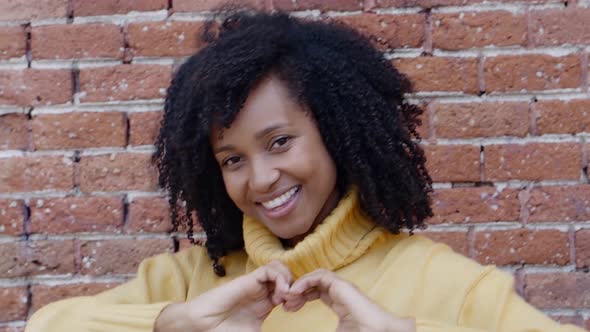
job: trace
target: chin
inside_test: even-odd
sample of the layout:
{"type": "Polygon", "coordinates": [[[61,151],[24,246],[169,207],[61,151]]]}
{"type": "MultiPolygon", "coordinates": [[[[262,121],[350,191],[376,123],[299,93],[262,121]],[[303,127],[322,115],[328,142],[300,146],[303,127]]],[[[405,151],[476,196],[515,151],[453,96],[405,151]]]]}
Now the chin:
{"type": "Polygon", "coordinates": [[[274,228],[268,227],[274,235],[280,238],[285,239],[292,239],[298,236],[300,236],[308,232],[310,228],[310,227],[306,225],[308,227],[302,226],[304,227],[287,227],[283,228],[279,226],[279,227],[274,228]]]}

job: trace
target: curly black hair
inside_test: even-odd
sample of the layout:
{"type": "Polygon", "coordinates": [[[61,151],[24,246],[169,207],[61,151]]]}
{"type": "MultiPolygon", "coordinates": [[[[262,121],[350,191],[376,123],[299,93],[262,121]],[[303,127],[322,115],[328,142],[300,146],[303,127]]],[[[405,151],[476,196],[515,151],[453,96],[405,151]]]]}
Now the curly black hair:
{"type": "Polygon", "coordinates": [[[411,231],[424,225],[424,220],[432,215],[429,194],[432,190],[432,181],[426,169],[424,152],[418,144],[420,138],[415,128],[420,124],[421,107],[408,103],[403,95],[411,91],[411,84],[367,38],[355,30],[335,20],[308,20],[295,18],[284,12],[271,13],[247,9],[220,12],[205,24],[202,35],[207,45],[179,67],[167,92],[164,114],[153,158],[159,169],[159,185],[168,191],[171,217],[176,232],[180,226],[186,227],[190,241],[194,244],[193,227],[198,222],[206,233],[206,247],[216,274],[224,276],[225,270],[218,260],[230,252],[243,248],[242,214],[227,194],[220,169],[214,157],[210,143],[210,134],[213,124],[229,128],[251,91],[264,77],[272,73],[286,84],[292,96],[310,112],[317,125],[327,149],[337,167],[337,189],[343,193],[352,185],[357,186],[362,210],[377,224],[396,234],[405,228],[411,231]]]}

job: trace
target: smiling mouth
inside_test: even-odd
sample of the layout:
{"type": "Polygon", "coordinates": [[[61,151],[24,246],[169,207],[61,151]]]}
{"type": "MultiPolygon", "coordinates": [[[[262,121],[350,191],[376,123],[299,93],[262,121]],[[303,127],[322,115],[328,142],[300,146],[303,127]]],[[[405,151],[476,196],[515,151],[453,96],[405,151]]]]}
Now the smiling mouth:
{"type": "Polygon", "coordinates": [[[261,207],[263,211],[268,217],[273,218],[277,218],[286,215],[291,212],[295,205],[297,199],[301,190],[301,185],[297,185],[299,186],[294,187],[275,199],[257,204],[261,207]]]}

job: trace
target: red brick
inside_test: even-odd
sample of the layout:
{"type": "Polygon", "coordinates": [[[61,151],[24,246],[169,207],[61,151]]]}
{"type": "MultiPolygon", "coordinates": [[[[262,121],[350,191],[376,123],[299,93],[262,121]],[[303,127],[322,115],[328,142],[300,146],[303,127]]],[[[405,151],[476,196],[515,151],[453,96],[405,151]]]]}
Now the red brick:
{"type": "Polygon", "coordinates": [[[362,0],[299,0],[295,1],[289,0],[273,0],[273,4],[275,9],[287,10],[287,11],[294,10],[314,10],[328,11],[332,10],[337,11],[351,11],[358,10],[362,9],[362,0]]]}
{"type": "Polygon", "coordinates": [[[14,113],[10,114],[0,115],[0,149],[18,149],[23,150],[28,148],[28,120],[26,114],[14,113]]]}
{"type": "Polygon", "coordinates": [[[169,232],[172,228],[169,212],[169,206],[166,197],[136,197],[129,205],[129,212],[127,230],[131,232],[169,232]]]}
{"type": "Polygon", "coordinates": [[[121,112],[72,112],[63,114],[54,114],[40,115],[35,117],[32,122],[33,143],[36,150],[48,149],[102,147],[122,147],[126,145],[126,123],[125,114],[121,112]]]}
{"type": "Polygon", "coordinates": [[[0,235],[5,235],[16,236],[20,235],[24,233],[24,216],[25,214],[23,201],[14,199],[0,199],[0,235]]]}
{"type": "Polygon", "coordinates": [[[24,332],[24,325],[22,326],[15,326],[7,325],[5,326],[0,326],[0,332],[24,332]]]}
{"type": "Polygon", "coordinates": [[[22,26],[16,26],[12,27],[0,27],[0,60],[3,60],[13,58],[20,58],[25,56],[26,48],[26,40],[27,38],[25,30],[22,26]]]}
{"type": "MultiPolygon", "coordinates": [[[[179,251],[189,248],[193,247],[194,246],[186,236],[184,236],[179,239],[179,251]]],[[[204,237],[200,237],[200,235],[195,233],[194,237],[197,242],[196,246],[197,245],[199,245],[204,246],[205,242],[205,241],[204,237]]]]}
{"type": "Polygon", "coordinates": [[[67,15],[67,10],[68,0],[19,0],[17,1],[0,1],[0,20],[34,20],[48,18],[65,18],[67,15]]]}
{"type": "Polygon", "coordinates": [[[52,70],[26,69],[24,70],[8,70],[0,71],[0,104],[26,106],[31,106],[57,104],[62,104],[71,101],[72,93],[72,76],[70,70],[52,70]]]}
{"type": "Polygon", "coordinates": [[[581,69],[580,60],[578,55],[571,55],[560,57],[555,57],[548,55],[538,55],[510,55],[493,57],[485,59],[484,66],[484,72],[485,88],[487,92],[503,91],[528,91],[569,88],[575,88],[581,86],[581,69]]]}
{"type": "Polygon", "coordinates": [[[573,134],[585,132],[590,132],[590,100],[580,100],[556,101],[540,101],[535,104],[537,133],[541,135],[554,133],[573,134]]]}
{"type": "Polygon", "coordinates": [[[464,145],[449,145],[445,146],[428,145],[423,146],[427,160],[426,166],[433,180],[437,182],[469,182],[480,181],[480,150],[478,146],[464,145]]]}
{"type": "Polygon", "coordinates": [[[110,67],[106,67],[83,69],[80,72],[80,89],[81,93],[80,98],[80,102],[94,102],[105,101],[146,99],[163,98],[167,88],[170,83],[171,73],[171,67],[159,65],[133,65],[126,64],[110,67]]]}
{"type": "Polygon", "coordinates": [[[64,299],[76,296],[92,296],[119,285],[119,283],[82,283],[80,284],[48,285],[32,285],[31,289],[32,297],[32,304],[31,313],[33,313],[47,304],[55,302],[64,299]]]}
{"type": "Polygon", "coordinates": [[[468,241],[466,232],[447,232],[425,231],[416,232],[416,233],[425,236],[436,242],[440,242],[446,244],[451,247],[454,251],[468,257],[468,241]]]}
{"type": "Polygon", "coordinates": [[[123,202],[122,197],[69,197],[65,198],[58,198],[36,199],[31,200],[31,217],[29,231],[33,233],[65,234],[79,232],[110,232],[119,231],[123,224],[123,202]]]}
{"type": "Polygon", "coordinates": [[[539,10],[531,11],[531,39],[534,46],[540,46],[570,44],[586,44],[590,43],[590,26],[581,22],[590,22],[590,9],[586,9],[578,7],[571,7],[571,8],[556,10],[539,10]]]}
{"type": "Polygon", "coordinates": [[[480,2],[480,0],[476,1],[460,0],[375,0],[372,6],[365,5],[366,9],[396,7],[418,7],[429,8],[448,5],[463,5],[468,4],[471,2],[480,2]]]}
{"type": "Polygon", "coordinates": [[[128,42],[134,56],[182,56],[194,54],[198,50],[204,45],[200,39],[199,32],[203,24],[202,22],[188,22],[178,21],[176,22],[152,22],[132,23],[127,28],[128,42]]]}
{"type": "Polygon", "coordinates": [[[568,234],[557,230],[539,230],[515,229],[514,230],[494,231],[483,231],[475,233],[475,257],[480,263],[485,264],[507,265],[512,264],[553,264],[564,265],[570,262],[568,238],[568,234]]]}
{"type": "Polygon", "coordinates": [[[152,11],[166,9],[168,4],[168,0],[143,0],[139,1],[135,0],[105,0],[97,1],[77,0],[73,0],[73,12],[75,16],[91,16],[98,15],[123,14],[132,11],[152,11]]]}
{"type": "Polygon", "coordinates": [[[584,321],[583,317],[581,316],[577,316],[549,315],[549,317],[558,322],[561,324],[569,324],[581,327],[583,327],[584,321]]]}
{"type": "Polygon", "coordinates": [[[525,299],[536,307],[543,309],[564,308],[570,308],[574,309],[581,308],[590,308],[590,274],[579,272],[569,272],[565,273],[550,273],[528,274],[525,278],[525,299]]]}
{"type": "Polygon", "coordinates": [[[143,191],[153,191],[157,189],[157,183],[155,166],[151,164],[151,155],[139,153],[114,153],[109,155],[87,156],[82,157],[80,163],[79,182],[80,188],[83,192],[104,191],[140,190],[143,191]]]}
{"type": "Polygon", "coordinates": [[[130,145],[153,145],[160,130],[160,123],[163,113],[164,112],[147,112],[129,113],[129,119],[130,145]]]}
{"type": "Polygon", "coordinates": [[[0,311],[0,322],[4,321],[23,320],[27,318],[28,306],[28,294],[27,287],[0,287],[0,307],[4,309],[0,311]]]}
{"type": "Polygon", "coordinates": [[[529,125],[528,107],[528,103],[508,102],[500,102],[496,103],[472,103],[450,104],[437,104],[433,107],[435,111],[434,116],[434,122],[436,137],[441,138],[464,138],[483,137],[506,136],[515,136],[522,137],[527,134],[529,125]]]}
{"type": "Polygon", "coordinates": [[[82,261],[81,273],[88,275],[125,274],[131,274],[136,273],[139,263],[144,259],[161,253],[173,251],[173,243],[171,239],[123,239],[119,240],[82,241],[80,245],[81,263],[82,261]]]}
{"type": "Polygon", "coordinates": [[[474,94],[478,92],[477,63],[477,59],[471,58],[428,57],[420,57],[416,58],[402,58],[394,60],[394,65],[403,73],[409,76],[414,85],[414,90],[419,91],[454,91],[474,94]]]}
{"type": "Polygon", "coordinates": [[[43,240],[37,241],[22,241],[16,242],[0,243],[0,270],[0,277],[7,278],[22,277],[40,275],[52,275],[73,273],[75,268],[74,263],[74,250],[73,241],[69,240],[61,240],[55,241],[43,240]]]}
{"type": "Polygon", "coordinates": [[[425,30],[425,20],[423,15],[419,14],[387,15],[381,15],[367,13],[362,14],[338,17],[339,20],[353,27],[362,33],[374,39],[377,45],[384,49],[391,48],[399,48],[410,47],[417,48],[421,46],[424,40],[425,30]]]}
{"type": "MultiPolygon", "coordinates": [[[[173,0],[173,10],[176,12],[199,11],[204,11],[213,10],[227,3],[227,0],[173,0]]],[[[264,9],[264,0],[240,0],[238,4],[256,8],[260,9],[264,9]]]]}
{"type": "Polygon", "coordinates": [[[23,326],[16,326],[7,325],[3,326],[0,326],[0,332],[24,332],[25,328],[23,324],[23,326]]]}
{"type": "MultiPolygon", "coordinates": [[[[377,8],[398,7],[415,7],[430,8],[442,6],[464,5],[468,5],[483,2],[485,2],[481,0],[375,0],[374,4],[368,5],[372,2],[368,2],[365,6],[366,10],[377,8]]],[[[532,4],[537,3],[541,3],[553,2],[550,0],[501,0],[497,2],[519,2],[532,4]]],[[[562,3],[566,0],[560,0],[562,3]]]]}
{"type": "Polygon", "coordinates": [[[577,185],[573,186],[555,186],[537,187],[532,190],[526,206],[529,212],[529,222],[538,222],[551,221],[555,222],[572,221],[583,221],[590,220],[590,185],[577,185]]]}
{"type": "Polygon", "coordinates": [[[119,27],[113,24],[68,24],[66,25],[53,25],[33,27],[31,34],[31,46],[33,59],[59,59],[82,58],[122,58],[124,45],[123,36],[119,27]]]}
{"type": "Polygon", "coordinates": [[[576,180],[580,178],[581,162],[581,149],[579,145],[574,143],[529,143],[523,145],[511,144],[486,146],[484,151],[485,157],[485,179],[493,181],[503,181],[515,179],[537,181],[563,179],[576,180]]]}
{"type": "Polygon", "coordinates": [[[436,14],[432,16],[433,27],[432,38],[433,47],[448,50],[458,50],[476,47],[495,46],[508,46],[519,45],[524,46],[526,42],[527,32],[527,27],[526,18],[522,15],[518,15],[505,11],[491,11],[487,12],[479,12],[448,14],[436,14]]]}
{"type": "Polygon", "coordinates": [[[505,189],[499,192],[497,188],[485,187],[467,187],[465,188],[437,189],[432,196],[432,204],[434,215],[428,222],[429,224],[452,223],[470,223],[500,221],[514,221],[518,220],[520,211],[520,203],[518,197],[518,191],[511,189],[505,189]]]}
{"type": "Polygon", "coordinates": [[[3,169],[0,173],[0,192],[25,192],[51,189],[64,191],[69,190],[73,187],[73,163],[68,157],[56,156],[44,156],[42,157],[22,157],[0,158],[0,169],[3,169]]]}
{"type": "Polygon", "coordinates": [[[575,243],[576,261],[576,265],[581,268],[584,267],[590,267],[590,229],[584,229],[578,230],[575,234],[575,243]]]}

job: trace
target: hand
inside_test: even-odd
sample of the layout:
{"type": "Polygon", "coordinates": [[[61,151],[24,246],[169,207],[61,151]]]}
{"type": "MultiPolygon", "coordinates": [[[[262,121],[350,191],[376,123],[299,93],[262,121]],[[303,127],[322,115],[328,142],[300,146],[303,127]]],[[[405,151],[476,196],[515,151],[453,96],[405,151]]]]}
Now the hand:
{"type": "Polygon", "coordinates": [[[308,301],[314,300],[319,298],[337,314],[339,322],[336,332],[352,331],[359,332],[403,332],[416,330],[414,319],[401,319],[386,311],[368,298],[357,288],[350,283],[340,278],[334,273],[323,269],[319,269],[304,276],[292,284],[283,306],[286,311],[297,311],[308,301]]]}
{"type": "Polygon", "coordinates": [[[250,273],[209,291],[187,303],[188,315],[193,318],[193,326],[192,331],[260,331],[262,323],[274,307],[283,302],[292,281],[291,273],[285,265],[277,261],[274,261],[261,267],[250,273]]]}

